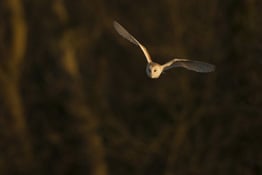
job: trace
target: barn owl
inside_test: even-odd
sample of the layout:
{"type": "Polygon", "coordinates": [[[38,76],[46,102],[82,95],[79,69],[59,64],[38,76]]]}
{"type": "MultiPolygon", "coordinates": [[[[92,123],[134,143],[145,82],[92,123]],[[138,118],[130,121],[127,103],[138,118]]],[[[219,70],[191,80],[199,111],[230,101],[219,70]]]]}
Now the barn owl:
{"type": "Polygon", "coordinates": [[[113,25],[115,29],[121,36],[129,41],[134,44],[140,47],[140,48],[143,52],[146,58],[147,64],[146,69],[146,73],[150,78],[154,79],[159,78],[162,73],[163,72],[172,68],[177,67],[182,67],[187,69],[190,70],[198,72],[205,73],[211,72],[215,70],[215,66],[211,64],[199,61],[192,60],[188,59],[183,59],[175,58],[168,62],[164,64],[160,64],[152,61],[151,57],[145,46],[144,46],[133,36],[121,25],[116,21],[115,22],[114,20],[113,25]]]}

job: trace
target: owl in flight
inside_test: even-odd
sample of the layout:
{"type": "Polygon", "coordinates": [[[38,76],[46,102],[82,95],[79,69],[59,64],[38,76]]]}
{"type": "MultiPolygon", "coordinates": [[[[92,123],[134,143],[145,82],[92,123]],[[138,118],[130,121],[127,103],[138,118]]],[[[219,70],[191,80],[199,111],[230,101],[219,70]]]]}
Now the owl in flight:
{"type": "Polygon", "coordinates": [[[147,62],[146,72],[148,76],[149,77],[153,79],[159,78],[162,73],[163,72],[172,68],[177,67],[182,67],[187,69],[190,70],[198,72],[205,73],[211,72],[215,70],[215,66],[211,64],[199,61],[192,60],[188,59],[181,59],[175,58],[168,62],[162,65],[152,61],[151,57],[146,48],[133,36],[121,25],[117,22],[115,21],[114,20],[113,25],[115,29],[121,36],[129,41],[134,44],[140,47],[140,48],[143,52],[146,58],[147,62]]]}

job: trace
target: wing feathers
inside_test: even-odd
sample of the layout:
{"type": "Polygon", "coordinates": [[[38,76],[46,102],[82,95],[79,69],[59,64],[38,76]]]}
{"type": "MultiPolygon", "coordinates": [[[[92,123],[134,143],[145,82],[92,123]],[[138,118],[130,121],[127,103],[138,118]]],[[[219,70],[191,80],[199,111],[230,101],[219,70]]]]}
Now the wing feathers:
{"type": "Polygon", "coordinates": [[[136,45],[139,45],[140,44],[127,30],[117,22],[115,21],[114,20],[113,24],[116,31],[124,38],[136,45]]]}
{"type": "Polygon", "coordinates": [[[135,39],[135,37],[130,34],[125,28],[116,21],[115,22],[114,20],[113,25],[115,29],[121,36],[129,41],[134,44],[140,47],[144,54],[146,58],[148,63],[152,62],[151,57],[147,50],[139,41],[135,39]]]}
{"type": "Polygon", "coordinates": [[[170,68],[177,67],[182,67],[193,71],[205,73],[214,71],[215,70],[215,66],[211,64],[204,62],[192,60],[184,59],[174,59],[169,62],[163,65],[164,69],[165,70],[172,69],[170,68]]]}

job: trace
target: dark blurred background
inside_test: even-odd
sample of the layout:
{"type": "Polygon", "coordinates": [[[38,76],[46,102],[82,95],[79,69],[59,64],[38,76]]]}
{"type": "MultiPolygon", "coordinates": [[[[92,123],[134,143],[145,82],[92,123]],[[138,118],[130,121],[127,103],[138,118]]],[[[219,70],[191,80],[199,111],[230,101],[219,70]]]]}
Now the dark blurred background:
{"type": "Polygon", "coordinates": [[[193,0],[131,1],[81,0],[77,1],[61,0],[0,0],[0,174],[69,175],[134,175],[171,175],[175,174],[184,175],[262,175],[262,169],[262,57],[262,22],[261,18],[262,0],[193,0]],[[201,74],[181,69],[172,69],[156,80],[149,79],[145,73],[146,61],[141,51],[117,34],[112,25],[114,19],[123,25],[146,46],[157,62],[164,63],[174,57],[189,58],[216,64],[216,71],[208,74],[201,74]]]}

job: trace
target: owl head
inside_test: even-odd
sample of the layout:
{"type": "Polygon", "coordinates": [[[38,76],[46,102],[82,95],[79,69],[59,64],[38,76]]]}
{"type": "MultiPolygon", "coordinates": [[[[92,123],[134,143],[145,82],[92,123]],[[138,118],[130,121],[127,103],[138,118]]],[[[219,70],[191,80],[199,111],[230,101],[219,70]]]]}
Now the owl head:
{"type": "Polygon", "coordinates": [[[151,78],[153,79],[158,78],[159,78],[159,77],[161,74],[163,70],[162,66],[159,64],[152,62],[148,64],[146,70],[147,75],[151,78]]]}

